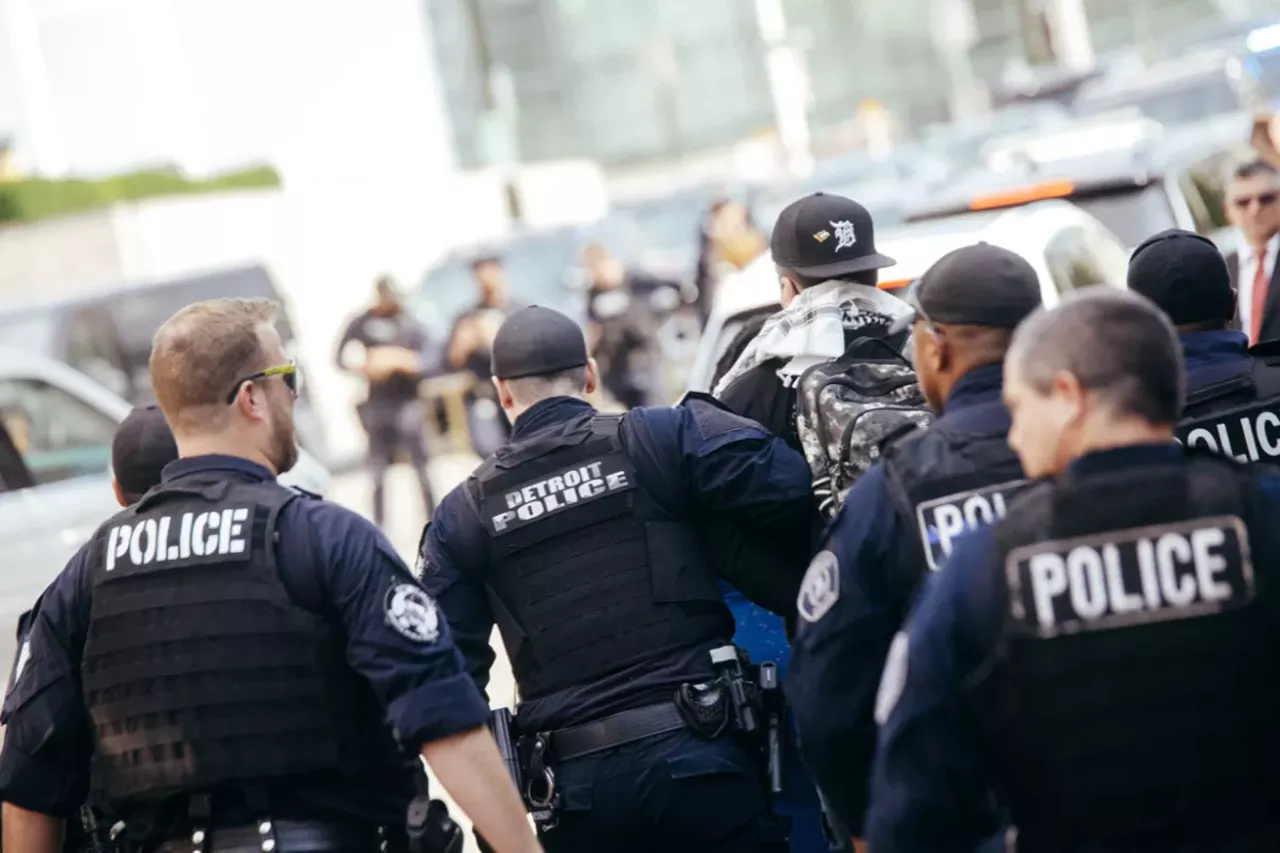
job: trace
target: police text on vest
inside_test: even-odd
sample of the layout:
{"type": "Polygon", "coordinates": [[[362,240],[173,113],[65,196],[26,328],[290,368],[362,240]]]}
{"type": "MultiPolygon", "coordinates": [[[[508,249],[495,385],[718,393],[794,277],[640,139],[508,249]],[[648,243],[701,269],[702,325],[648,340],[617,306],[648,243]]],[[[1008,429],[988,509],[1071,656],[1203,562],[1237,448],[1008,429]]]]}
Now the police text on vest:
{"type": "Polygon", "coordinates": [[[186,512],[179,516],[159,516],[113,526],[108,533],[105,570],[111,573],[123,559],[135,566],[219,556],[240,555],[246,552],[247,544],[243,527],[249,516],[249,508],[228,508],[203,512],[186,512]]]}
{"type": "Polygon", "coordinates": [[[1019,480],[955,494],[922,503],[917,506],[917,518],[929,569],[936,571],[950,555],[956,539],[962,535],[993,523],[1005,516],[1008,502],[1027,481],[1019,480]]]}
{"type": "Polygon", "coordinates": [[[1177,437],[1185,446],[1202,448],[1244,462],[1280,459],[1280,407],[1270,401],[1216,415],[1184,422],[1177,428],[1177,437]]]}
{"type": "Polygon", "coordinates": [[[1255,591],[1246,527],[1238,517],[1216,517],[1037,544],[1013,550],[1005,563],[1011,597],[1010,608],[1016,624],[1042,637],[1081,631],[1116,628],[1139,623],[1205,615],[1249,603],[1255,591]]]}
{"type": "Polygon", "coordinates": [[[587,503],[612,493],[624,491],[634,487],[633,473],[625,458],[618,455],[590,462],[560,471],[552,476],[525,484],[501,494],[501,503],[495,498],[485,499],[484,506],[494,535],[510,531],[545,516],[557,513],[574,506],[587,503]]]}

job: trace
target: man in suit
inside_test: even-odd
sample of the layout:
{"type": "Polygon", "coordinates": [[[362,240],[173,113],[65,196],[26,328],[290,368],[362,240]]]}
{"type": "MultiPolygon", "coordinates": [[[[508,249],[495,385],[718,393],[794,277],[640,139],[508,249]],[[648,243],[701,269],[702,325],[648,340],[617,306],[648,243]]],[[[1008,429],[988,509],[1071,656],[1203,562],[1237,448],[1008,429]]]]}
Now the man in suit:
{"type": "Polygon", "coordinates": [[[1280,176],[1272,166],[1259,159],[1238,167],[1233,174],[1226,196],[1226,216],[1240,232],[1242,239],[1238,252],[1230,258],[1230,270],[1237,293],[1238,315],[1241,329],[1247,334],[1251,345],[1263,341],[1280,339],[1280,283],[1275,282],[1277,256],[1280,252],[1280,176]]]}

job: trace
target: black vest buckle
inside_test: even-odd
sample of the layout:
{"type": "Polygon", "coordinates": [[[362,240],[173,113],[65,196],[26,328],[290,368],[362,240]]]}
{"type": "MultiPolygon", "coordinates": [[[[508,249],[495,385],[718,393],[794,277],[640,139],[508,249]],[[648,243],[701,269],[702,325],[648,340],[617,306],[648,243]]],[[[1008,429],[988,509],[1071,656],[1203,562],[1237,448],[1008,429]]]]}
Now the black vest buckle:
{"type": "Polygon", "coordinates": [[[699,737],[709,740],[719,737],[725,730],[731,718],[728,693],[720,681],[704,684],[683,684],[677,689],[674,699],[674,704],[687,725],[699,737]]]}

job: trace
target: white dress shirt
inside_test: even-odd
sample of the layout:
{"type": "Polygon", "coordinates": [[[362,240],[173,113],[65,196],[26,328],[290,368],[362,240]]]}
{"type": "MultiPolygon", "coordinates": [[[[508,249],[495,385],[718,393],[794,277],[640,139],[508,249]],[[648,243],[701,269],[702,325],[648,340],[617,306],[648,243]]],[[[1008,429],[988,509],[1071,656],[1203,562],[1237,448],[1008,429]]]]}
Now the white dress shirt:
{"type": "Polygon", "coordinates": [[[1238,288],[1237,301],[1242,330],[1247,334],[1252,334],[1252,310],[1253,288],[1259,262],[1264,263],[1265,279],[1270,282],[1275,269],[1277,258],[1280,253],[1280,233],[1270,239],[1266,245],[1265,254],[1260,258],[1252,246],[1245,244],[1240,246],[1238,253],[1238,288]]]}

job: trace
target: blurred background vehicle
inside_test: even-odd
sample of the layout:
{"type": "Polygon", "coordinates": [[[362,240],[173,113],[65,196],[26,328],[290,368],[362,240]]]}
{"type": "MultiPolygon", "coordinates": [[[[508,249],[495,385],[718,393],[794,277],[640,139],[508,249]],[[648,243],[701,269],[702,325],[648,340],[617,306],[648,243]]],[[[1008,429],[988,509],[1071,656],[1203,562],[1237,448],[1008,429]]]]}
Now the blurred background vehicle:
{"type": "MultiPolygon", "coordinates": [[[[0,344],[31,354],[43,355],[74,367],[135,406],[155,403],[149,375],[149,362],[152,340],[160,325],[179,309],[193,302],[218,297],[265,298],[284,304],[278,327],[290,357],[300,361],[297,337],[287,304],[264,266],[254,265],[165,280],[103,289],[71,299],[14,306],[0,306],[0,344]]],[[[295,416],[301,444],[315,456],[328,459],[323,424],[312,404],[311,390],[304,381],[295,416]]]]}
{"type": "Polygon", "coordinates": [[[983,149],[984,166],[965,173],[907,215],[907,221],[922,221],[970,210],[1011,207],[1046,198],[1066,198],[1098,218],[1130,248],[1152,234],[1173,226],[1195,231],[1210,237],[1225,237],[1228,226],[1224,214],[1224,187],[1231,165],[1251,158],[1248,140],[1252,117],[1235,112],[1188,126],[1169,128],[1129,110],[1064,124],[1048,132],[1024,134],[990,141],[983,149]]]}

